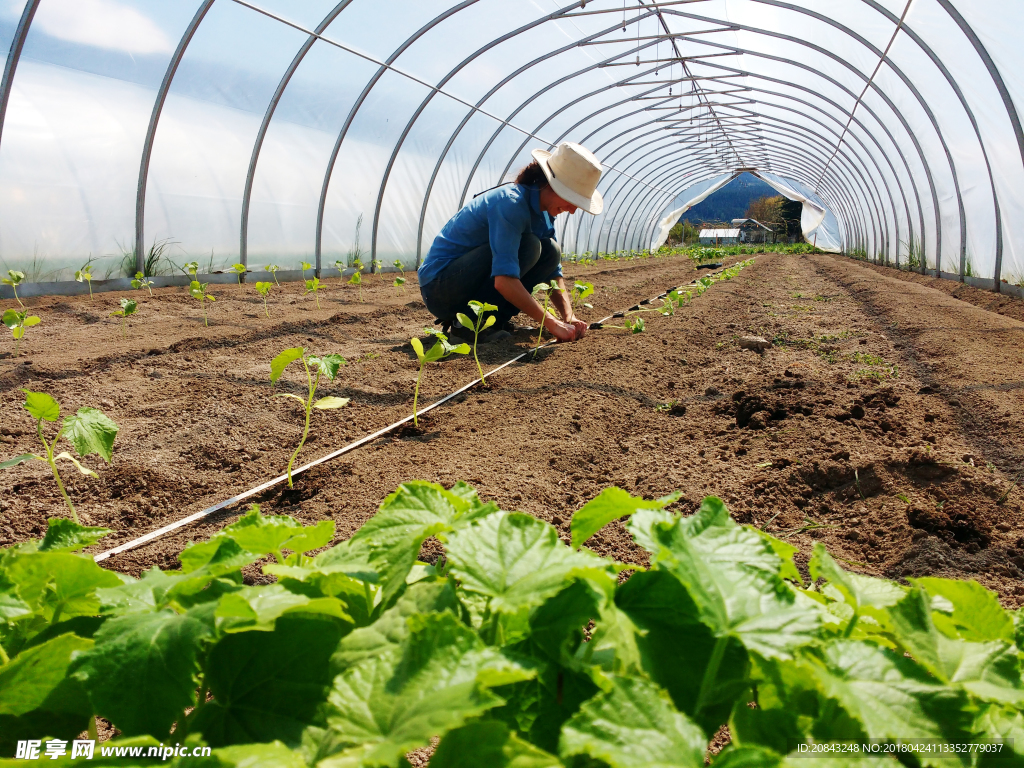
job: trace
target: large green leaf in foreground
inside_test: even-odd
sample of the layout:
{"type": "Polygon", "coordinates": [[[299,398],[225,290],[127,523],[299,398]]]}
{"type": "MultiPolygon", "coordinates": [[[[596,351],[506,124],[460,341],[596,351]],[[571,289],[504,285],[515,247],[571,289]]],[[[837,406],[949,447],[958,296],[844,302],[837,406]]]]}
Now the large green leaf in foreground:
{"type": "Polygon", "coordinates": [[[405,753],[428,744],[431,737],[444,734],[503,702],[490,688],[528,679],[534,673],[512,661],[496,649],[484,646],[476,634],[450,613],[409,616],[409,635],[400,646],[372,657],[348,669],[336,678],[328,701],[327,715],[330,737],[335,745],[349,748],[332,759],[339,765],[397,766],[405,753]]]}
{"type": "Polygon", "coordinates": [[[554,756],[517,737],[504,724],[494,721],[475,721],[448,733],[440,743],[430,760],[430,768],[562,768],[563,764],[554,756]]]}

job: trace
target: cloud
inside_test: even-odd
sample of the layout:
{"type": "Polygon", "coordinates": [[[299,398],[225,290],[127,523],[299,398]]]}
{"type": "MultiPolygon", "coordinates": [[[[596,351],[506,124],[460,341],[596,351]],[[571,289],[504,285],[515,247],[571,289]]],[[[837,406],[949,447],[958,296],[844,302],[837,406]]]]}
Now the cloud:
{"type": "Polygon", "coordinates": [[[72,42],[138,54],[168,53],[174,50],[174,45],[161,28],[151,19],[131,6],[112,0],[43,0],[34,17],[33,28],[60,39],[72,42]]]}

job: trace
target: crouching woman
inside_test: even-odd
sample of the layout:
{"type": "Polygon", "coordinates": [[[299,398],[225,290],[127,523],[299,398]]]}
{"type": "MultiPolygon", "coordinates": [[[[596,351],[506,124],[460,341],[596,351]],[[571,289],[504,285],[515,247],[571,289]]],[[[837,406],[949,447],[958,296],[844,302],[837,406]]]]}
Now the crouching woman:
{"type": "Polygon", "coordinates": [[[533,150],[534,161],[521,170],[514,182],[483,192],[457,213],[439,232],[418,272],[421,295],[428,310],[458,338],[461,332],[455,316],[460,312],[472,315],[467,302],[474,300],[497,305],[497,320],[490,335],[480,341],[494,341],[509,336],[511,318],[523,311],[559,341],[573,341],[585,335],[587,324],[575,317],[562,274],[560,249],[555,239],[554,220],[559,214],[582,210],[595,215],[603,210],[603,200],[596,188],[603,169],[596,157],[582,146],[565,141],[552,153],[539,149],[533,150]],[[553,293],[550,302],[560,317],[544,310],[531,294],[537,283],[554,281],[562,291],[553,293]]]}

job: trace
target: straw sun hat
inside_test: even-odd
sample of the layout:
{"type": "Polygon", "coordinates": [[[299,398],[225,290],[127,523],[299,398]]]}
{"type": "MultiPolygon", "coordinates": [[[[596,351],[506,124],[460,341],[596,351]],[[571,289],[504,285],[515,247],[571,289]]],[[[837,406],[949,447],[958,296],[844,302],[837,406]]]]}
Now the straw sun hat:
{"type": "Polygon", "coordinates": [[[602,173],[601,163],[589,150],[578,144],[570,142],[563,142],[557,146],[553,153],[540,149],[533,150],[531,154],[541,167],[551,187],[558,196],[582,210],[592,214],[599,214],[603,209],[603,198],[596,188],[602,173]]]}

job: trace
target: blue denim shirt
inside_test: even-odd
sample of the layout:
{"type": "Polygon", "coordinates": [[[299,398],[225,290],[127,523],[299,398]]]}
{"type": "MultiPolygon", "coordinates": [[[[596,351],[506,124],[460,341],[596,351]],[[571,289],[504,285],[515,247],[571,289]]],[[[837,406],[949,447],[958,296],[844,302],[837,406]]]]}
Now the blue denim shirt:
{"type": "MultiPolygon", "coordinates": [[[[504,276],[520,278],[518,254],[522,235],[531,232],[539,238],[555,238],[555,232],[551,216],[540,208],[539,189],[517,184],[508,184],[489,190],[475,198],[451,218],[436,237],[418,272],[420,286],[430,283],[450,262],[483,245],[489,245],[492,255],[491,277],[504,276]]],[[[561,276],[560,265],[556,275],[561,276]]]]}

